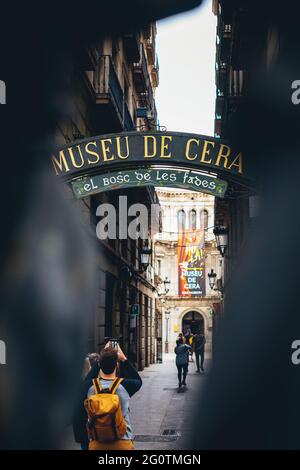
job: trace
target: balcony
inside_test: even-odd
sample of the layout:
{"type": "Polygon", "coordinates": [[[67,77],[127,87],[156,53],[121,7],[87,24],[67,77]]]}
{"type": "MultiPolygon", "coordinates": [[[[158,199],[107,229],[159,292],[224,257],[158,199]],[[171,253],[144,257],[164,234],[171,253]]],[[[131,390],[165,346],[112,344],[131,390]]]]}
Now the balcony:
{"type": "Polygon", "coordinates": [[[219,119],[215,119],[214,133],[215,137],[216,137],[220,138],[222,134],[222,121],[219,119]]]}
{"type": "Polygon", "coordinates": [[[225,24],[223,25],[222,34],[225,39],[227,39],[231,37],[231,25],[229,24],[225,24]]]}
{"type": "Polygon", "coordinates": [[[216,63],[216,85],[218,92],[218,96],[224,96],[226,88],[227,76],[227,66],[225,62],[220,62],[222,63],[216,63]]]}
{"type": "Polygon", "coordinates": [[[94,75],[96,76],[94,85],[96,96],[96,119],[99,123],[102,132],[110,131],[128,131],[133,130],[135,126],[129,111],[125,98],[123,90],[120,84],[119,79],[114,68],[112,60],[110,55],[104,55],[99,57],[99,66],[98,73],[94,75]]]}
{"type": "Polygon", "coordinates": [[[77,52],[77,56],[76,60],[78,64],[80,64],[81,69],[85,71],[95,71],[98,63],[98,52],[95,46],[84,46],[80,48],[79,48],[77,52]]]}
{"type": "MultiPolygon", "coordinates": [[[[147,121],[146,127],[153,128],[153,126],[156,126],[157,120],[157,114],[151,81],[149,76],[147,63],[143,45],[141,45],[141,58],[140,62],[134,64],[134,83],[138,94],[137,111],[137,117],[144,119],[147,121]]],[[[158,67],[158,61],[157,64],[158,67]]]]}
{"type": "Polygon", "coordinates": [[[221,21],[220,20],[218,25],[217,32],[217,36],[219,39],[219,43],[217,44],[216,59],[218,63],[222,62],[223,61],[228,61],[231,51],[232,30],[230,24],[225,24],[221,21]]]}
{"type": "Polygon", "coordinates": [[[151,85],[150,86],[150,82],[147,63],[144,48],[142,43],[141,45],[141,57],[139,62],[134,63],[134,70],[133,68],[134,76],[134,81],[137,93],[145,93],[151,85]]]}
{"type": "Polygon", "coordinates": [[[137,118],[143,119],[145,123],[144,125],[140,126],[139,130],[156,130],[157,126],[157,111],[155,101],[153,101],[151,106],[146,108],[145,103],[141,102],[138,102],[136,113],[137,118]]]}
{"type": "Polygon", "coordinates": [[[155,63],[152,68],[151,73],[151,78],[153,86],[153,87],[157,88],[159,84],[159,64],[157,54],[156,56],[155,63]]]}
{"type": "Polygon", "coordinates": [[[135,63],[139,62],[141,57],[140,54],[140,34],[136,32],[134,33],[128,33],[124,34],[123,39],[123,43],[124,49],[127,59],[129,63],[135,63]]]}
{"type": "Polygon", "coordinates": [[[146,52],[149,65],[152,66],[155,64],[156,56],[156,52],[155,37],[153,33],[152,34],[150,38],[146,40],[146,52]]]}
{"type": "Polygon", "coordinates": [[[153,114],[153,120],[156,126],[158,119],[157,110],[155,100],[153,100],[152,112],[153,114]]]}
{"type": "Polygon", "coordinates": [[[217,97],[216,100],[215,112],[216,116],[218,115],[222,115],[224,110],[224,98],[220,97],[217,97]]]}

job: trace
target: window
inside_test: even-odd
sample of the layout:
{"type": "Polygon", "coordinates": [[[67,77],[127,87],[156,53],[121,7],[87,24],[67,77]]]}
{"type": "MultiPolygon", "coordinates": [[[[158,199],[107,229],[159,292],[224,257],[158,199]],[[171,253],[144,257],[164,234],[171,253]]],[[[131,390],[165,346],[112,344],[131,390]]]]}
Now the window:
{"type": "Polygon", "coordinates": [[[131,102],[130,89],[129,82],[125,66],[124,65],[122,71],[124,82],[124,99],[130,109],[131,107],[131,102]]]}
{"type": "Polygon", "coordinates": [[[119,39],[117,38],[113,39],[112,40],[112,59],[114,66],[114,67],[116,71],[118,70],[118,66],[119,44],[119,39]]]}
{"type": "Polygon", "coordinates": [[[244,72],[241,70],[233,70],[231,67],[229,74],[229,92],[230,96],[241,96],[243,92],[244,72]]]}
{"type": "Polygon", "coordinates": [[[207,229],[208,227],[208,211],[205,209],[201,211],[200,216],[200,227],[203,229],[207,229]]]}
{"type": "Polygon", "coordinates": [[[134,268],[135,270],[136,266],[137,257],[136,255],[137,245],[137,241],[133,239],[130,239],[130,252],[131,250],[130,257],[130,262],[131,264],[134,268]]]}
{"type": "Polygon", "coordinates": [[[157,260],[157,272],[158,276],[161,276],[161,260],[157,260]]]}
{"type": "Polygon", "coordinates": [[[196,230],[196,212],[195,210],[191,210],[189,214],[189,229],[192,230],[196,230]]]}
{"type": "Polygon", "coordinates": [[[185,229],[186,219],[185,211],[184,210],[180,210],[178,213],[178,231],[181,231],[185,229]]]}
{"type": "Polygon", "coordinates": [[[4,81],[0,80],[0,104],[6,104],[6,85],[4,81]]]}

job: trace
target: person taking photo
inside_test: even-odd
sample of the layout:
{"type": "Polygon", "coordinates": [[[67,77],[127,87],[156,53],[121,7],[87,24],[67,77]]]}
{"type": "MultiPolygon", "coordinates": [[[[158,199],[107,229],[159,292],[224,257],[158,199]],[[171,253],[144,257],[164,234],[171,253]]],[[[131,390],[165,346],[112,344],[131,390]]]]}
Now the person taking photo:
{"type": "Polygon", "coordinates": [[[77,411],[77,425],[81,427],[81,433],[87,433],[89,442],[88,450],[134,450],[134,435],[129,415],[129,404],[131,397],[142,387],[142,381],[140,376],[137,371],[129,361],[118,344],[113,348],[109,341],[100,354],[99,360],[94,366],[87,376],[83,384],[82,391],[82,399],[79,407],[77,411]]]}

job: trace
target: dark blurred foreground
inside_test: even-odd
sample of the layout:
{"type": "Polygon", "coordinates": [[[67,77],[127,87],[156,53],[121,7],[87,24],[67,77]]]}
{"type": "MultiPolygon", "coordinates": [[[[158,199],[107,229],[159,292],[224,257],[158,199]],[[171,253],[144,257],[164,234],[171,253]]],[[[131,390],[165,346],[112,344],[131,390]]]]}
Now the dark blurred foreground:
{"type": "MultiPolygon", "coordinates": [[[[1,130],[2,183],[0,188],[2,204],[1,217],[2,283],[0,325],[1,336],[8,344],[7,359],[9,366],[0,369],[0,448],[57,448],[65,425],[70,423],[73,392],[80,374],[84,351],[85,319],[93,301],[93,253],[74,212],[54,179],[48,175],[48,156],[51,152],[52,135],[55,124],[69,107],[66,78],[69,60],[79,44],[92,41],[100,34],[122,30],[124,25],[135,27],[193,6],[201,2],[167,0],[163,2],[90,2],[75,8],[74,2],[35,5],[34,12],[30,12],[28,4],[13,5],[1,14],[3,24],[0,35],[0,78],[7,81],[9,106],[0,108],[1,130]]],[[[279,56],[270,73],[261,77],[258,73],[248,98],[248,107],[240,119],[236,135],[241,147],[257,161],[263,189],[261,214],[249,236],[235,279],[227,293],[227,309],[213,370],[191,442],[191,448],[211,449],[264,448],[299,448],[298,423],[300,416],[298,393],[300,382],[300,370],[291,364],[291,342],[300,337],[300,320],[298,302],[298,280],[299,264],[298,243],[299,131],[299,109],[291,103],[291,82],[300,78],[298,2],[251,1],[251,8],[256,9],[253,33],[268,20],[278,24],[282,38],[279,56]]]]}
{"type": "Polygon", "coordinates": [[[78,5],[73,2],[27,3],[10,3],[1,6],[0,55],[0,77],[7,85],[7,105],[0,107],[2,179],[0,190],[2,203],[1,212],[1,228],[2,282],[0,324],[1,339],[7,343],[7,365],[0,368],[0,448],[35,449],[58,448],[66,425],[70,424],[85,352],[87,320],[95,298],[93,287],[93,247],[83,230],[78,215],[52,173],[49,157],[52,151],[55,128],[58,122],[68,114],[71,104],[69,77],[73,59],[79,50],[109,34],[120,34],[126,31],[144,26],[153,21],[198,5],[200,0],[171,0],[150,2],[133,0],[126,2],[92,0],[78,5]]]}
{"type": "Polygon", "coordinates": [[[292,82],[300,77],[299,3],[291,1],[283,2],[238,2],[229,2],[240,21],[237,25],[244,40],[237,43],[243,54],[246,77],[247,96],[231,127],[231,138],[239,143],[246,156],[254,160],[261,188],[261,204],[259,217],[253,220],[242,249],[242,254],[235,266],[230,284],[225,292],[226,310],[213,364],[213,369],[199,413],[197,429],[191,441],[191,448],[210,449],[300,449],[298,425],[300,418],[299,396],[300,380],[300,368],[291,363],[293,341],[300,338],[299,293],[299,252],[298,247],[299,215],[299,176],[300,172],[299,145],[299,123],[300,107],[292,103],[292,82]]]}

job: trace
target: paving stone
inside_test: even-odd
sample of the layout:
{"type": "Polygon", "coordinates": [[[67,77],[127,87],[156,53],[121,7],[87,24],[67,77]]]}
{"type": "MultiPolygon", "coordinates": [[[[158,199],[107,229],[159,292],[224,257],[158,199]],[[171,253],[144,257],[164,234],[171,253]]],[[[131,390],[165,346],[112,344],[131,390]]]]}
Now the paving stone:
{"type": "MultiPolygon", "coordinates": [[[[164,356],[164,360],[162,364],[153,365],[146,369],[141,373],[142,379],[144,374],[149,378],[144,383],[142,389],[133,398],[131,404],[131,421],[133,425],[135,433],[141,436],[148,435],[150,440],[153,433],[153,440],[145,442],[137,441],[135,444],[136,449],[143,450],[164,450],[185,449],[188,445],[188,438],[192,430],[194,411],[199,405],[199,398],[205,382],[205,375],[196,373],[196,367],[195,363],[190,363],[189,368],[189,373],[187,379],[188,389],[183,393],[177,394],[177,370],[175,364],[175,357],[172,353],[164,356]],[[157,434],[162,434],[165,429],[173,429],[182,435],[175,441],[170,441],[158,442],[157,438],[157,434]]],[[[210,358],[206,360],[206,366],[210,366],[210,358]]]]}

